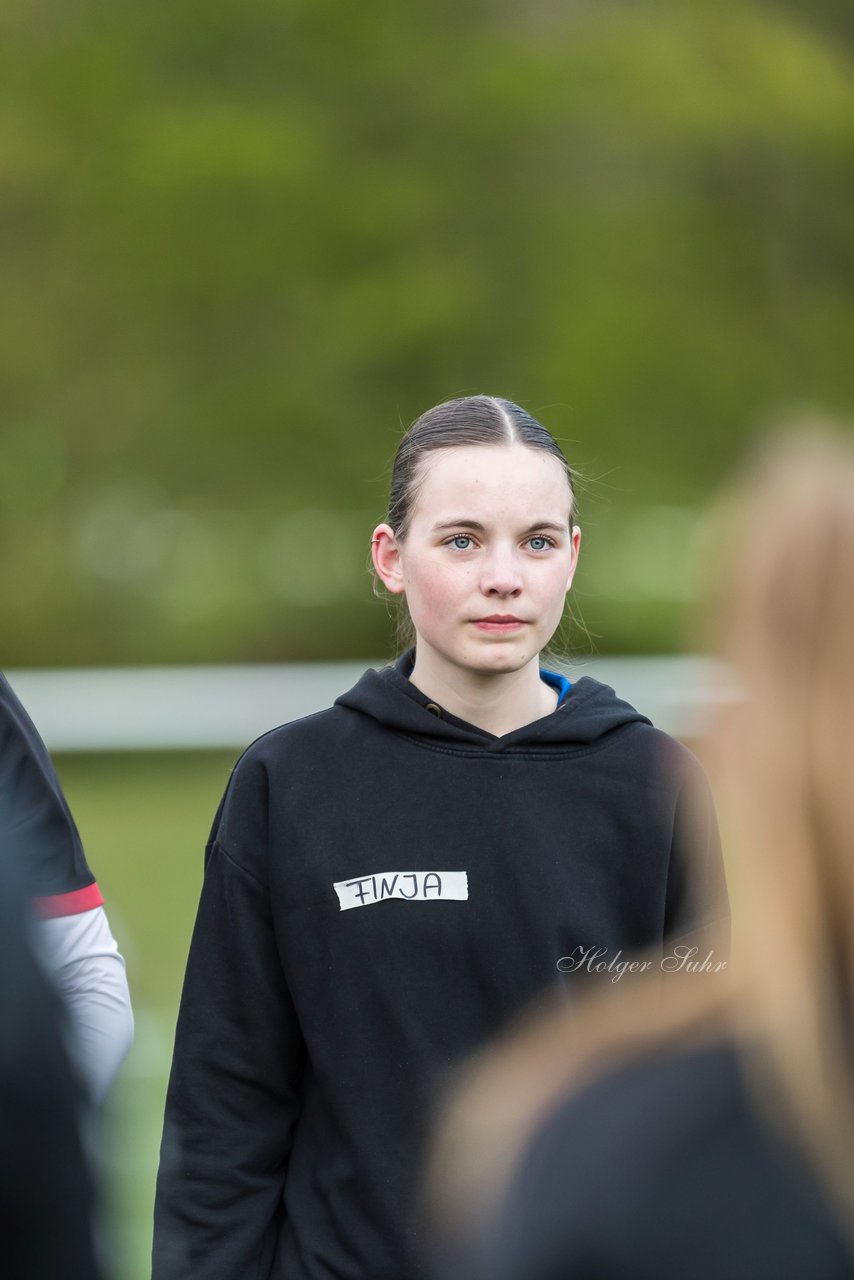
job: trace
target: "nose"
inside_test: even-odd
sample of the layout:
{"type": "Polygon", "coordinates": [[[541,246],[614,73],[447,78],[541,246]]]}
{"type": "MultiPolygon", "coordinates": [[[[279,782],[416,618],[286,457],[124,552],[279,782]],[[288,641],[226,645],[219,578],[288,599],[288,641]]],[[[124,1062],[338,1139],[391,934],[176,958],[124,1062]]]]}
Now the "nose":
{"type": "Polygon", "coordinates": [[[496,546],[482,560],[481,589],[485,595],[516,596],[521,592],[523,583],[522,576],[515,549],[496,546]]]}

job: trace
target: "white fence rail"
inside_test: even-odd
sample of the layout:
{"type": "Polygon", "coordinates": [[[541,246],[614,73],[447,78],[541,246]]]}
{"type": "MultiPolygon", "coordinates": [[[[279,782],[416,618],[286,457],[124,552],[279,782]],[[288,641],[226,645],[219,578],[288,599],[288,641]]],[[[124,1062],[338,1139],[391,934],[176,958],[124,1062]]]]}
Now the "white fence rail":
{"type": "MultiPolygon", "coordinates": [[[[8,670],[6,674],[52,751],[83,751],[241,748],[270,728],[330,706],[338,694],[351,687],[368,666],[384,666],[383,661],[347,663],[30,670],[8,670]]],[[[571,679],[589,674],[613,686],[618,694],[649,716],[656,725],[677,736],[690,738],[701,732],[712,705],[733,694],[725,671],[716,663],[700,657],[668,656],[664,657],[613,657],[590,659],[566,668],[571,679]]]]}

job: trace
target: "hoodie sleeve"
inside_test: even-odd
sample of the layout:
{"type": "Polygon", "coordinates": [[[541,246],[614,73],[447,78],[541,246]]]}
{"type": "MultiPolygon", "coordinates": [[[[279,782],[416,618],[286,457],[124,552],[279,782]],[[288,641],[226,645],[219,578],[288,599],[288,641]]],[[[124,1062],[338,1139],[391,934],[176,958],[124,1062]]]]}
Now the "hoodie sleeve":
{"type": "Polygon", "coordinates": [[[706,774],[696,757],[685,749],[688,766],[678,791],[675,805],[670,859],[667,879],[664,936],[665,949],[672,955],[675,948],[697,948],[696,957],[698,961],[705,959],[710,950],[714,952],[711,963],[729,960],[729,904],[719,830],[711,791],[706,774]]]}
{"type": "Polygon", "coordinates": [[[206,850],[204,879],[181,998],[171,1073],[167,1093],[154,1213],[153,1280],[236,1280],[268,1274],[280,1223],[284,1183],[298,1105],[298,1091],[304,1056],[303,1040],[274,935],[267,870],[267,775],[262,763],[244,755],[235,770],[216,817],[206,850]]]}

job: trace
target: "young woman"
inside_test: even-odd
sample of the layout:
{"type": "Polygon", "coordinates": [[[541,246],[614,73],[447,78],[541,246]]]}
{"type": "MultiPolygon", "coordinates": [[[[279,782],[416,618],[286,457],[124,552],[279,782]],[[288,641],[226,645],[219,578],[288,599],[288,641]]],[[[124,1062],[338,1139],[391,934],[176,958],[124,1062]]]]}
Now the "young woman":
{"type": "Polygon", "coordinates": [[[748,1280],[849,1280],[854,1273],[854,673],[854,450],[849,442],[806,434],[771,444],[724,507],[710,629],[743,694],[718,717],[708,748],[727,825],[735,901],[732,981],[706,985],[698,973],[671,973],[655,991],[630,977],[605,998],[601,990],[570,1009],[542,1012],[468,1066],[434,1144],[426,1199],[437,1275],[480,1280],[748,1280]]]}
{"type": "Polygon", "coordinates": [[[422,1247],[413,1210],[414,1189],[432,1107],[450,1072],[532,998],[563,983],[570,992],[585,978],[564,971],[566,957],[599,949],[611,962],[630,949],[694,938],[728,914],[717,829],[705,776],[693,755],[594,678],[571,681],[540,666],[539,655],[557,629],[577,564],[580,538],[572,473],[550,433],[515,403],[479,395],[439,405],[414,422],[396,452],[388,515],[372,534],[373,566],[384,587],[406,600],[415,640],[389,667],[367,672],[327,710],[281,726],[255,742],[237,763],[213,825],[180,1011],[168,1094],[155,1211],[154,1280],[235,1280],[239,1278],[409,1280],[421,1274],[422,1247]]]}

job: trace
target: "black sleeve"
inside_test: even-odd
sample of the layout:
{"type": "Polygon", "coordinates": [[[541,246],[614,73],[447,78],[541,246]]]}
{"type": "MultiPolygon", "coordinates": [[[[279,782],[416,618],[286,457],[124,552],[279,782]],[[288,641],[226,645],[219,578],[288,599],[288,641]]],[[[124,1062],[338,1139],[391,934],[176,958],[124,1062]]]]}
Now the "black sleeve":
{"type": "MultiPolygon", "coordinates": [[[[11,856],[19,860],[24,868],[30,896],[40,898],[77,892],[93,885],[95,879],[87,863],[78,831],[64,796],[50,756],[33,723],[4,676],[0,675],[0,807],[7,846],[11,856]]],[[[90,905],[100,905],[100,898],[90,905]]]]}
{"type": "Polygon", "coordinates": [[[664,951],[672,953],[674,948],[697,948],[697,959],[704,959],[711,949],[714,953],[713,962],[728,961],[730,936],[729,925],[730,913],[719,829],[710,787],[706,774],[696,757],[684,748],[687,768],[676,799],[666,894],[664,951]]]}
{"type": "Polygon", "coordinates": [[[79,1127],[83,1098],[64,1049],[64,1009],[33,955],[31,933],[20,868],[0,855],[0,1114],[0,1228],[2,1232],[3,1275],[6,1280],[31,1280],[35,1277],[62,1277],[68,1280],[98,1280],[92,1224],[94,1192],[79,1127]]]}
{"type": "Polygon", "coordinates": [[[304,1043],[276,944],[267,874],[267,782],[263,766],[245,755],[234,772],[207,845],[204,879],[182,993],[166,1107],[155,1203],[152,1280],[236,1280],[267,1275],[280,1224],[284,1183],[298,1104],[298,1089],[304,1058],[304,1043]]]}

